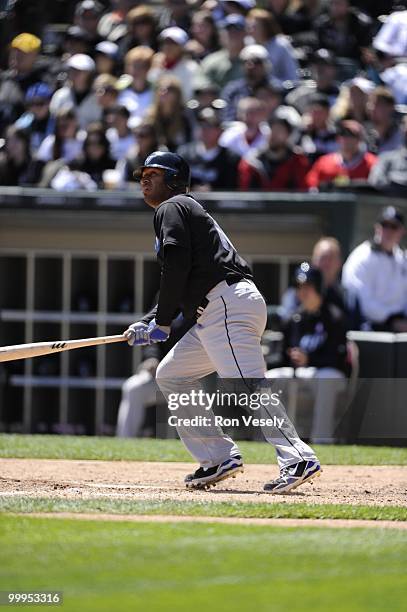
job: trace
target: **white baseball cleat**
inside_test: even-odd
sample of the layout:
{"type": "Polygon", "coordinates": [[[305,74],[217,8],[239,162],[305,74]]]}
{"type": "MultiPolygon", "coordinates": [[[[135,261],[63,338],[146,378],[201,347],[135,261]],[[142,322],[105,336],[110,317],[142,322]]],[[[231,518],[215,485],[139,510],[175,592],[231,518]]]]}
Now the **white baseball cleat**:
{"type": "Polygon", "coordinates": [[[278,478],[265,484],[263,489],[267,492],[275,494],[287,493],[288,492],[307,482],[311,482],[316,477],[320,476],[322,470],[318,461],[309,460],[300,462],[282,469],[278,478]]]}
{"type": "Polygon", "coordinates": [[[241,456],[237,455],[228,459],[216,466],[209,468],[199,468],[192,474],[187,475],[185,478],[186,487],[189,488],[203,489],[212,486],[221,481],[231,477],[235,478],[237,473],[244,473],[243,461],[241,456]]]}

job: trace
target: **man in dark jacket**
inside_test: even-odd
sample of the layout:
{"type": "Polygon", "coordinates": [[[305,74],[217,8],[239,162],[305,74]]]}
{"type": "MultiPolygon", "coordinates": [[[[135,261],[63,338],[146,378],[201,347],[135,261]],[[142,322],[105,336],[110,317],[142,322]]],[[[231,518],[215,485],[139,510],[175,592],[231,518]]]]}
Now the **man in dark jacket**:
{"type": "Polygon", "coordinates": [[[324,298],[322,273],[305,262],[300,265],[295,274],[297,293],[301,305],[286,324],[284,331],[282,367],[269,370],[265,377],[283,379],[298,378],[306,380],[305,386],[310,386],[315,395],[314,413],[311,431],[311,437],[314,443],[332,443],[335,429],[335,414],[337,394],[345,388],[344,378],[347,370],[346,349],[346,328],[344,315],[342,311],[324,298]]]}
{"type": "Polygon", "coordinates": [[[190,144],[179,147],[179,154],[183,156],[189,164],[191,169],[191,187],[200,190],[213,190],[232,189],[237,186],[237,170],[240,159],[238,155],[219,144],[219,139],[222,133],[222,128],[220,116],[213,108],[208,107],[201,110],[198,116],[199,129],[196,141],[190,144]]]}
{"type": "Polygon", "coordinates": [[[337,57],[344,57],[349,58],[360,64],[363,63],[362,56],[362,49],[369,47],[372,39],[373,31],[373,20],[366,14],[351,8],[349,0],[330,0],[326,14],[321,15],[315,22],[315,27],[317,34],[319,46],[330,50],[337,57]]]}

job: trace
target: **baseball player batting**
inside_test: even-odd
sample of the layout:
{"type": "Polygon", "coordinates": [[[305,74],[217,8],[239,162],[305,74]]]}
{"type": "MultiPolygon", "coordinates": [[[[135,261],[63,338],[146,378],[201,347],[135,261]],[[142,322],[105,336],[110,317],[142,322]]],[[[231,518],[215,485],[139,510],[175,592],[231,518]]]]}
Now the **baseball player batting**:
{"type": "MultiPolygon", "coordinates": [[[[243,460],[237,444],[215,424],[214,413],[206,407],[198,406],[192,400],[202,378],[215,371],[220,377],[253,390],[253,381],[257,381],[258,389],[271,384],[264,378],[265,368],[260,342],[266,323],[266,303],[255,285],[250,267],[239,255],[227,236],[217,223],[189,193],[190,171],[187,162],[177,154],[157,151],[148,156],[143,166],[136,171],[145,202],[154,209],[155,248],[161,268],[160,292],[157,306],[140,321],[131,325],[124,333],[130,345],[139,345],[165,341],[169,335],[171,322],[181,311],[186,318],[196,318],[196,323],[168,353],[158,366],[156,376],[158,385],[166,398],[187,397],[192,399],[179,405],[177,431],[183,443],[199,464],[195,472],[185,477],[186,486],[192,488],[205,488],[243,471],[243,460]],[[184,425],[187,419],[199,415],[206,416],[205,427],[184,425]]],[[[280,473],[279,477],[265,484],[264,490],[271,493],[286,493],[320,474],[321,466],[313,450],[300,439],[280,403],[277,409],[285,418],[278,420],[279,425],[264,428],[263,433],[276,449],[280,473]]],[[[268,407],[266,413],[273,417],[268,407]]]]}

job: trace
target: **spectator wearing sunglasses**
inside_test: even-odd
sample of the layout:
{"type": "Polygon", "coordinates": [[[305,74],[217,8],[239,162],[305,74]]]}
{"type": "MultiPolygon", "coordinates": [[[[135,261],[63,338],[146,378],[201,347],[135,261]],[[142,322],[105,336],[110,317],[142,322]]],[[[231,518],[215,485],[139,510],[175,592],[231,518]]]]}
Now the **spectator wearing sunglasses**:
{"type": "Polygon", "coordinates": [[[74,107],[80,126],[85,130],[88,124],[101,119],[101,110],[97,103],[96,96],[92,89],[92,84],[96,67],[94,61],[90,56],[83,54],[76,54],[69,58],[65,65],[68,75],[68,79],[64,86],[56,91],[51,100],[50,106],[51,114],[56,116],[59,110],[68,105],[74,107]]]}
{"type": "Polygon", "coordinates": [[[342,281],[345,288],[353,292],[358,298],[362,312],[372,330],[377,331],[407,332],[407,256],[400,246],[400,242],[405,234],[405,221],[402,212],[391,205],[383,209],[374,227],[374,234],[373,239],[364,242],[355,248],[349,256],[343,267],[342,281]]]}
{"type": "Polygon", "coordinates": [[[181,28],[174,26],[163,30],[158,37],[160,45],[160,52],[155,55],[153,63],[153,67],[149,75],[154,84],[162,77],[166,75],[176,77],[180,82],[184,101],[186,102],[191,99],[193,95],[194,81],[200,78],[202,73],[200,65],[196,62],[188,57],[186,51],[186,46],[189,40],[189,35],[181,28]]]}
{"type": "Polygon", "coordinates": [[[86,173],[96,184],[99,188],[103,186],[103,176],[104,170],[115,168],[115,161],[112,157],[110,151],[110,143],[108,139],[104,128],[102,124],[96,122],[88,126],[86,137],[83,144],[83,151],[76,159],[71,162],[70,169],[86,173]]]}

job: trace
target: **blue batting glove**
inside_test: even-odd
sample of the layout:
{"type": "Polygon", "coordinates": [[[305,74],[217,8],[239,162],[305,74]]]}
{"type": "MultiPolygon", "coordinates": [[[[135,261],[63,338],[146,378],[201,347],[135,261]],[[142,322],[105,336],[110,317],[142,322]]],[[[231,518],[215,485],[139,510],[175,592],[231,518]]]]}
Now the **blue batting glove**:
{"type": "Polygon", "coordinates": [[[170,332],[170,326],[158,326],[154,318],[150,323],[148,327],[147,332],[150,342],[151,343],[162,342],[167,340],[169,336],[170,332]]]}
{"type": "Polygon", "coordinates": [[[139,346],[151,344],[150,343],[148,332],[148,325],[143,322],[137,322],[129,326],[129,327],[123,334],[127,339],[128,344],[131,346],[139,346]]]}

